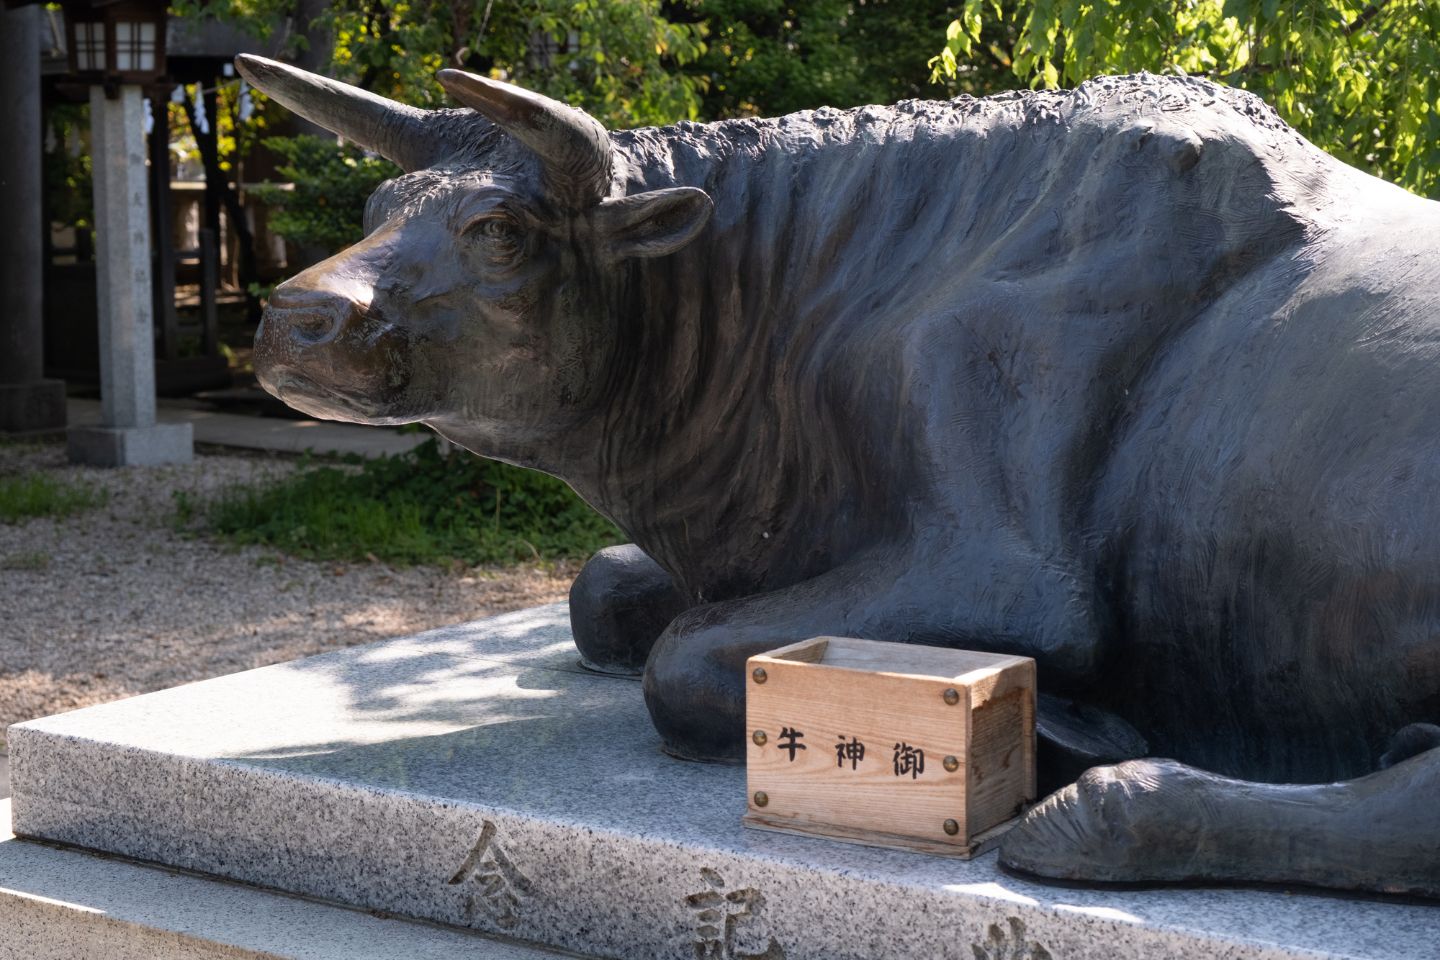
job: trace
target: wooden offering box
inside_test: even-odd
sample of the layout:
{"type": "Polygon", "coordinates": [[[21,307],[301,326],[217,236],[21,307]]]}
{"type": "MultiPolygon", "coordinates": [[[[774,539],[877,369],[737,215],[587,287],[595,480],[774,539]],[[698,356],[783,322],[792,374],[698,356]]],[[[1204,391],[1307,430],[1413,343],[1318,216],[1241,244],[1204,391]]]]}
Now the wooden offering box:
{"type": "Polygon", "coordinates": [[[747,765],[749,797],[745,825],[967,858],[987,850],[1035,793],[1035,665],[1032,659],[916,645],[822,636],[750,658],[747,664],[747,765]]]}

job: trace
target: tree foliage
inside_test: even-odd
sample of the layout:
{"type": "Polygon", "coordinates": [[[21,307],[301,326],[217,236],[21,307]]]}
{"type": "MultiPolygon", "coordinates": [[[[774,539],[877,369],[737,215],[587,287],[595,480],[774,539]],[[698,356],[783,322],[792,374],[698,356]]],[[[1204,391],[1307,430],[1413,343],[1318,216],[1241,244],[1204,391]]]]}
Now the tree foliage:
{"type": "Polygon", "coordinates": [[[176,13],[221,17],[262,38],[283,32],[290,55],[304,54],[307,34],[334,38],[328,57],[309,65],[328,75],[400,101],[427,108],[448,105],[434,74],[443,67],[459,67],[514,82],[586,109],[604,122],[620,125],[643,125],[695,118],[699,109],[698,80],[680,68],[703,53],[704,24],[675,22],[662,15],[660,0],[520,0],[336,0],[317,9],[310,21],[298,0],[175,0],[176,13]]]}
{"type": "Polygon", "coordinates": [[[700,108],[698,81],[685,67],[704,52],[704,24],[676,22],[662,15],[660,0],[632,0],[622,3],[598,0],[532,0],[526,3],[474,2],[490,12],[490,22],[483,31],[477,24],[465,33],[466,41],[453,60],[465,68],[501,77],[584,109],[611,127],[669,123],[698,117],[700,108]]]}
{"type": "Polygon", "coordinates": [[[52,221],[73,226],[80,230],[89,230],[93,225],[93,163],[88,149],[80,149],[87,139],[89,107],[85,104],[58,103],[50,107],[45,116],[47,127],[42,158],[42,170],[47,212],[52,221]]]}
{"type": "Polygon", "coordinates": [[[388,161],[366,153],[352,144],[339,144],[318,136],[303,135],[294,137],[272,137],[264,141],[267,147],[283,159],[276,172],[288,182],[286,186],[274,184],[260,186],[256,192],[274,210],[268,223],[271,229],[297,243],[335,251],[356,242],[362,234],[361,218],[367,198],[384,181],[399,174],[399,168],[388,161]]]}
{"type": "MultiPolygon", "coordinates": [[[[323,73],[407,104],[431,108],[450,105],[434,74],[444,67],[459,67],[513,82],[581,107],[611,126],[662,124],[698,116],[702,78],[681,68],[704,52],[704,22],[673,22],[661,14],[660,0],[614,3],[603,0],[348,0],[308,5],[301,0],[174,0],[176,14],[220,17],[260,37],[284,36],[285,53],[323,73]],[[330,38],[327,51],[306,48],[312,37],[330,38]]],[[[365,198],[381,181],[399,172],[393,165],[328,137],[271,135],[264,142],[283,162],[278,172],[293,185],[293,191],[263,190],[264,199],[278,209],[269,226],[281,235],[305,248],[336,250],[359,239],[365,198]]],[[[249,125],[265,127],[277,108],[256,95],[262,106],[249,125]]]]}
{"type": "Polygon", "coordinates": [[[962,92],[993,92],[996,82],[1010,75],[1002,68],[946,78],[939,86],[930,82],[929,51],[935,37],[951,16],[952,0],[692,0],[681,12],[702,24],[707,44],[704,54],[684,69],[698,75],[702,91],[702,116],[706,119],[756,115],[771,116],[825,105],[843,107],[913,98],[934,98],[962,92]]]}
{"type": "Polygon", "coordinates": [[[948,26],[946,46],[932,62],[938,77],[960,77],[974,70],[1004,63],[1017,78],[1034,86],[1072,85],[1097,74],[1148,71],[1202,76],[1257,93],[1310,140],[1345,161],[1425,195],[1440,195],[1440,5],[1428,0],[1309,0],[1305,4],[1268,0],[965,0],[960,16],[948,26]]]}
{"type": "MultiPolygon", "coordinates": [[[[585,109],[613,128],[748,115],[774,115],[823,105],[846,106],[960,92],[988,93],[1010,76],[1002,66],[932,85],[927,50],[948,17],[950,0],[638,0],[622,3],[587,0],[348,0],[308,6],[304,0],[176,0],[190,12],[222,16],[261,36],[283,33],[288,54],[313,69],[407,103],[434,108],[448,101],[433,77],[441,67],[456,66],[515,82],[585,109]],[[306,47],[308,37],[324,37],[331,45],[323,52],[306,47]]],[[[301,245],[335,250],[358,238],[363,197],[393,167],[315,138],[272,137],[265,142],[285,159],[280,174],[294,184],[293,192],[268,191],[265,199],[281,208],[271,227],[301,245]]],[[[268,122],[262,110],[253,123],[268,122]]]]}

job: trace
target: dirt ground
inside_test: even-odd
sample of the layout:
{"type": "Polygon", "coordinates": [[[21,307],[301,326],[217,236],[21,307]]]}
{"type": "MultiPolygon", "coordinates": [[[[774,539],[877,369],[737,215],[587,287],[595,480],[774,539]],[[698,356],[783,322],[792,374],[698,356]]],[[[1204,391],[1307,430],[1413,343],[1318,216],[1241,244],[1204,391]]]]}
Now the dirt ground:
{"type": "Polygon", "coordinates": [[[107,504],[65,519],[40,518],[0,527],[0,732],[8,724],[197,680],[565,598],[578,565],[440,570],[433,568],[394,569],[381,564],[341,566],[288,559],[267,548],[241,548],[175,531],[174,491],[202,499],[229,484],[261,480],[298,468],[294,459],[214,453],[199,455],[193,465],[106,470],[68,465],[61,444],[0,447],[0,472],[36,469],[61,477],[81,478],[110,492],[107,504]]]}

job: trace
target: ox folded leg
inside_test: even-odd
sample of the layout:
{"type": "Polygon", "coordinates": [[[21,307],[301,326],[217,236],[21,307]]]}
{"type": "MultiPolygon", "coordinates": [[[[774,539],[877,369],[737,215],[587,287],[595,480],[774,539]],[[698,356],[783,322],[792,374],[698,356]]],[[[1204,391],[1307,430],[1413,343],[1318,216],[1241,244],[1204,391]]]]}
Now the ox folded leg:
{"type": "Polygon", "coordinates": [[[645,668],[644,691],[647,708],[668,752],[688,760],[737,761],[744,754],[745,662],[751,656],[799,640],[827,634],[866,636],[865,605],[856,598],[876,594],[875,582],[884,577],[873,569],[849,573],[841,569],[787,588],[764,594],[691,608],[675,619],[654,646],[645,668]]]}
{"type": "Polygon", "coordinates": [[[635,676],[642,672],[651,648],[670,622],[691,604],[669,575],[636,545],[629,544],[601,549],[589,559],[572,585],[569,596],[572,631],[584,665],[600,672],[635,676]]]}
{"type": "Polygon", "coordinates": [[[728,616],[738,604],[714,604],[688,611],[673,622],[653,648],[644,676],[645,702],[667,752],[684,759],[707,761],[739,761],[744,751],[745,661],[752,656],[807,636],[836,632],[821,626],[806,628],[731,620],[728,616]]]}
{"type": "MultiPolygon", "coordinates": [[[[1042,646],[1008,634],[991,643],[988,631],[950,616],[937,622],[918,615],[907,579],[891,575],[883,562],[866,562],[833,570],[821,576],[771,593],[694,607],[676,617],[654,646],[644,671],[646,704],[669,752],[691,760],[739,760],[744,754],[745,661],[753,655],[797,641],[826,634],[1027,654],[1042,646]]],[[[1120,718],[1065,698],[1044,695],[1039,703],[1038,732],[1041,742],[1041,782],[1057,786],[1069,782],[1091,765],[1145,755],[1145,740],[1120,718]]],[[[1049,660],[1042,660],[1042,677],[1052,674],[1049,660]]]]}
{"type": "Polygon", "coordinates": [[[1296,884],[1440,897],[1440,749],[1429,749],[1368,776],[1340,783],[1319,785],[1267,784],[1223,778],[1168,760],[1142,760],[1089,770],[1078,782],[1044,799],[1002,842],[1001,861],[1010,868],[1054,879],[1123,882],[1221,881],[1296,884]]]}

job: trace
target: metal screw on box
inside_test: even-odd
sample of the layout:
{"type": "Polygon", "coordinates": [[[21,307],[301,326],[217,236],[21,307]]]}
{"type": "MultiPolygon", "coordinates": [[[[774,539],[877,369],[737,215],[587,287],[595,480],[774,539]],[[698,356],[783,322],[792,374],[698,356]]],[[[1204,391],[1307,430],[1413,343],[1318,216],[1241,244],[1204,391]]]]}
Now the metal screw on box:
{"type": "Polygon", "coordinates": [[[767,793],[763,791],[756,791],[753,797],[755,805],[759,807],[765,807],[768,803],[769,798],[767,793]]]}
{"type": "Polygon", "coordinates": [[[943,698],[946,704],[951,705],[956,705],[959,701],[960,697],[958,691],[953,688],[947,688],[943,693],[943,698]]]}
{"type": "Polygon", "coordinates": [[[767,734],[763,731],[757,730],[752,735],[753,742],[758,746],[763,746],[767,741],[767,734]]]}
{"type": "Polygon", "coordinates": [[[954,819],[946,819],[943,824],[943,829],[946,834],[953,836],[959,833],[959,823],[954,819]]]}
{"type": "Polygon", "coordinates": [[[955,772],[959,767],[959,763],[958,758],[950,754],[943,759],[943,767],[948,772],[955,772]]]}
{"type": "Polygon", "coordinates": [[[758,667],[753,670],[752,675],[754,680],[757,684],[761,684],[765,683],[768,677],[766,670],[762,667],[758,667]]]}

